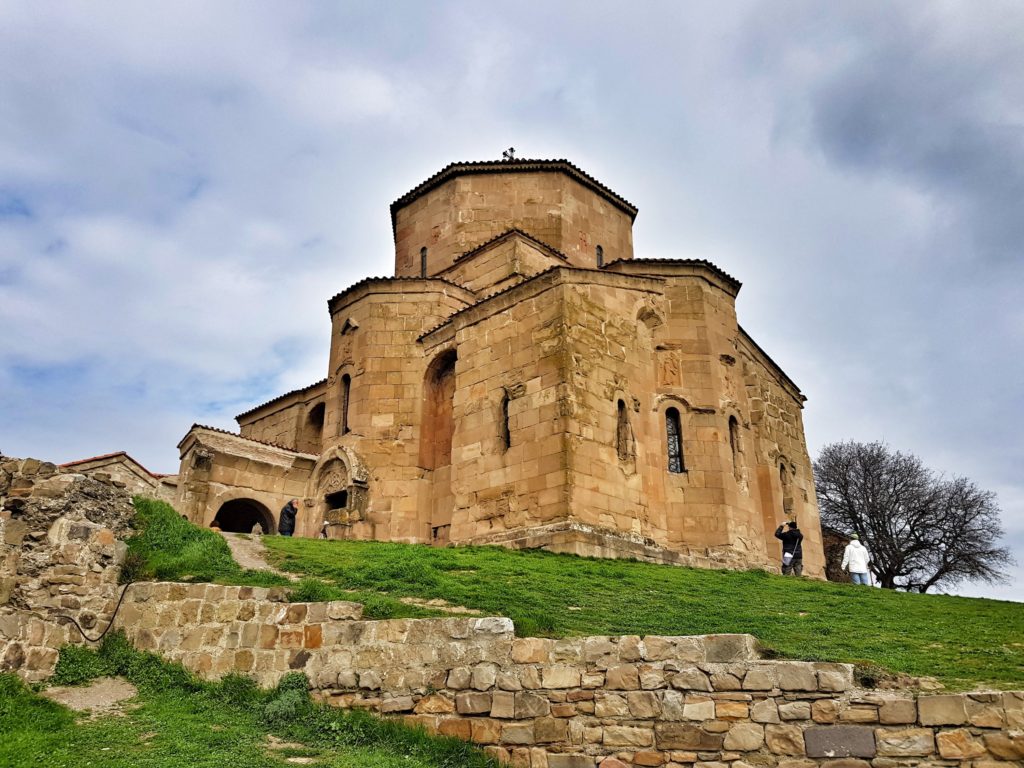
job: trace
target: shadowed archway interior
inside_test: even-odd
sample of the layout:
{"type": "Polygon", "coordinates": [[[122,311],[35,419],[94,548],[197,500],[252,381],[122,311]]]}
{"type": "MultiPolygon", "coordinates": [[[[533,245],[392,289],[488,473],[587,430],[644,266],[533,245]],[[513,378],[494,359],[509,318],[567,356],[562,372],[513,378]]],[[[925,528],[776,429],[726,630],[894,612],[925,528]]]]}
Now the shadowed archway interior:
{"type": "Polygon", "coordinates": [[[251,499],[234,499],[222,505],[214,519],[213,524],[226,532],[251,533],[255,525],[259,525],[263,533],[273,533],[276,528],[273,516],[265,506],[251,499]]]}

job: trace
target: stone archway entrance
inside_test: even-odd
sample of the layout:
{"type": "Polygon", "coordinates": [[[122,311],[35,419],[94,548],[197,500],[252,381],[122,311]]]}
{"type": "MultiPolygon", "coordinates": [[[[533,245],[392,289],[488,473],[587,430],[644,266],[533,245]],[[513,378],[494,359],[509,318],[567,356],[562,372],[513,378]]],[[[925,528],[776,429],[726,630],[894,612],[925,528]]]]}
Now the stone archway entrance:
{"type": "Polygon", "coordinates": [[[263,533],[273,533],[276,529],[276,524],[273,516],[264,505],[254,500],[242,498],[228,501],[221,506],[216,515],[212,524],[226,532],[251,533],[254,526],[259,525],[263,533]]]}

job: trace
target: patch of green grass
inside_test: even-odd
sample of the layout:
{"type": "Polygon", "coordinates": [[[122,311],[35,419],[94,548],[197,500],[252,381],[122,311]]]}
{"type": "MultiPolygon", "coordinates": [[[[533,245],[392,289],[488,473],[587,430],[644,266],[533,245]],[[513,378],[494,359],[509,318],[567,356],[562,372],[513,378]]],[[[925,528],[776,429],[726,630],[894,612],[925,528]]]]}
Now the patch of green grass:
{"type": "Polygon", "coordinates": [[[180,666],[132,649],[120,634],[106,639],[98,651],[63,648],[57,671],[57,680],[80,683],[102,674],[122,675],[138,687],[140,695],[124,706],[124,716],[104,716],[91,721],[34,694],[13,675],[0,674],[0,765],[18,768],[43,765],[54,768],[101,766],[113,768],[221,768],[284,768],[288,756],[299,753],[317,757],[320,768],[496,768],[496,764],[473,747],[459,740],[433,737],[395,721],[384,721],[362,712],[347,712],[311,702],[306,678],[297,672],[284,677],[276,688],[264,692],[246,677],[230,676],[217,684],[198,680],[180,666]],[[286,741],[299,743],[302,749],[268,750],[267,735],[271,733],[286,741]]]}
{"type": "Polygon", "coordinates": [[[136,532],[127,540],[128,550],[122,572],[122,581],[157,580],[161,581],[206,582],[246,586],[289,586],[289,602],[316,602],[342,600],[363,603],[365,617],[370,619],[419,618],[445,615],[437,611],[404,604],[395,598],[375,590],[345,590],[333,584],[309,576],[296,583],[270,571],[242,569],[233,558],[227,542],[214,531],[196,526],[182,517],[168,503],[137,495],[134,502],[136,513],[132,523],[136,532]]]}
{"type": "Polygon", "coordinates": [[[513,618],[519,635],[566,636],[597,634],[662,634],[751,633],[781,657],[875,664],[899,673],[934,676],[955,689],[985,683],[1007,688],[1024,684],[1024,604],[938,595],[920,595],[771,575],[761,571],[735,572],[685,568],[619,560],[599,560],[534,551],[512,551],[496,547],[436,548],[380,542],[354,542],[268,537],[265,541],[281,568],[346,589],[398,597],[441,598],[485,613],[513,618]]]}
{"type": "Polygon", "coordinates": [[[136,512],[133,523],[136,533],[127,540],[128,551],[122,573],[122,580],[151,580],[219,583],[252,586],[282,586],[290,583],[286,578],[268,571],[242,569],[234,560],[225,539],[214,531],[196,526],[183,518],[167,503],[136,495],[134,502],[136,512]]]}

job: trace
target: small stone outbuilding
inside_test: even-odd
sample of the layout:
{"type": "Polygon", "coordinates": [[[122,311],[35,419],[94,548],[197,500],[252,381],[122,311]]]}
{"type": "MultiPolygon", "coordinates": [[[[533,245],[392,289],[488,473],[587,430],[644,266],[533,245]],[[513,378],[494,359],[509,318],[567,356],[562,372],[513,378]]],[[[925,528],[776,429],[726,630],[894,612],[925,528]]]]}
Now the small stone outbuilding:
{"type": "Polygon", "coordinates": [[[63,470],[93,476],[98,474],[101,479],[108,477],[114,481],[119,483],[134,495],[142,495],[173,502],[177,496],[177,475],[153,473],[126,452],[122,451],[69,462],[59,466],[63,470]]]}
{"type": "Polygon", "coordinates": [[[633,258],[632,226],[637,208],[567,160],[518,160],[450,164],[391,205],[395,245],[395,275],[363,279],[328,301],[332,332],[326,378],[238,415],[239,435],[196,424],[182,441],[178,506],[191,520],[235,530],[275,530],[277,512],[290,496],[304,500],[297,535],[428,543],[490,544],[718,567],[776,567],[780,551],[772,533],[783,520],[796,518],[804,531],[805,572],[822,577],[824,565],[820,527],[801,415],[804,399],[798,387],[737,322],[735,302],[741,283],[706,260],[633,258]]]}

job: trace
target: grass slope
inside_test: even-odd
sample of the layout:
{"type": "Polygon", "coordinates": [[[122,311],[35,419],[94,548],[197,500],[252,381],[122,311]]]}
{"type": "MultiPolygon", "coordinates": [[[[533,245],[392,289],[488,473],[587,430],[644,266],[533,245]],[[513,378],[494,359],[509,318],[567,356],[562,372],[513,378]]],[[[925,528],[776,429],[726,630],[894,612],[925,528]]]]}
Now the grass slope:
{"type": "Polygon", "coordinates": [[[127,541],[128,549],[121,581],[159,580],[164,581],[202,582],[265,587],[290,586],[289,599],[293,602],[316,602],[332,600],[346,600],[364,603],[364,616],[377,619],[426,617],[442,615],[435,611],[403,604],[393,597],[375,590],[342,590],[337,586],[312,578],[303,579],[296,583],[270,571],[242,569],[235,561],[224,538],[212,530],[198,527],[183,518],[168,503],[136,495],[134,502],[136,512],[133,522],[135,533],[127,541]]]}
{"type": "Polygon", "coordinates": [[[320,768],[495,768],[497,764],[469,745],[458,740],[434,738],[393,721],[382,721],[360,712],[345,712],[311,702],[304,675],[290,674],[274,690],[262,691],[246,678],[229,677],[219,683],[201,682],[179,666],[132,649],[122,636],[108,637],[98,652],[76,647],[63,648],[55,683],[78,684],[104,674],[124,675],[139,688],[139,696],[127,705],[124,716],[105,716],[90,721],[33,693],[11,674],[0,674],[0,765],[16,768],[44,765],[53,768],[100,766],[107,768],[221,768],[285,768],[287,756],[312,756],[320,768]],[[302,746],[288,750],[268,750],[267,733],[302,746]]]}
{"type": "Polygon", "coordinates": [[[916,676],[934,676],[953,688],[984,683],[1001,687],[1024,686],[1024,604],[938,595],[920,595],[771,575],[760,571],[735,572],[694,569],[618,560],[598,560],[533,551],[511,551],[495,547],[437,548],[377,542],[350,542],[268,537],[264,540],[283,569],[310,576],[341,589],[374,590],[395,597],[439,598],[491,614],[512,617],[520,635],[653,634],[677,635],[738,632],[751,633],[783,657],[873,664],[916,676]]]}

